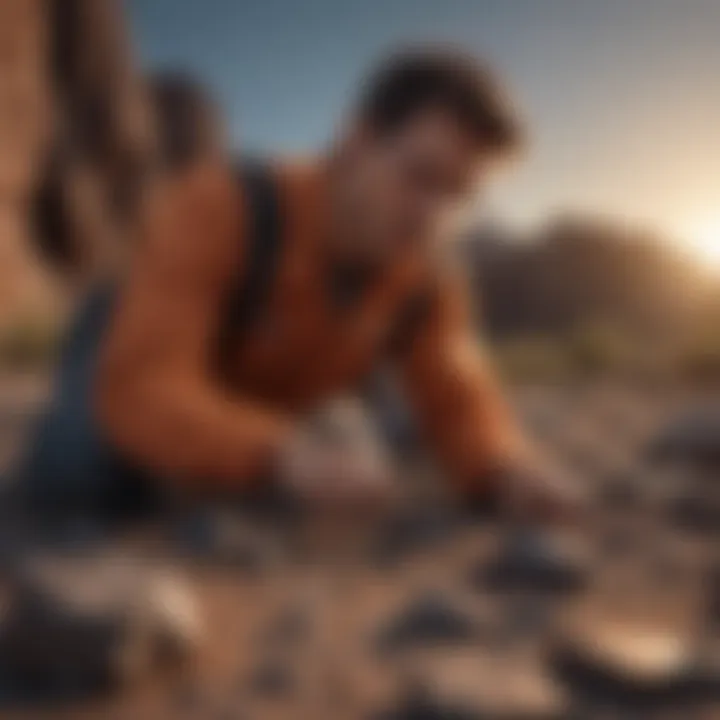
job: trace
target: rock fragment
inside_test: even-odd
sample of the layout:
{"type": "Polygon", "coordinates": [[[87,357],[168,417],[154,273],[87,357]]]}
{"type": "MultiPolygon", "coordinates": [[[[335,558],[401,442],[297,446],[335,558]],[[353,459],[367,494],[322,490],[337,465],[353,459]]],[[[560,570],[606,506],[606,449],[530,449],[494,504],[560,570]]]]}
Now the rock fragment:
{"type": "Polygon", "coordinates": [[[470,582],[475,588],[501,592],[537,592],[559,594],[571,593],[581,590],[586,583],[589,571],[587,559],[574,548],[554,541],[542,534],[521,532],[511,537],[500,549],[499,553],[488,563],[484,559],[470,569],[470,582]]]}
{"type": "Polygon", "coordinates": [[[704,703],[710,698],[720,699],[720,677],[712,678],[698,661],[698,649],[693,638],[679,632],[615,624],[593,623],[584,630],[567,635],[558,641],[553,650],[553,664],[559,676],[575,694],[595,703],[608,703],[637,712],[660,708],[686,708],[704,703]]]}
{"type": "Polygon", "coordinates": [[[377,642],[378,649],[382,652],[392,652],[421,647],[429,647],[441,645],[458,645],[478,641],[483,637],[479,623],[473,616],[450,599],[439,593],[430,592],[414,599],[395,616],[380,631],[377,642]]]}
{"type": "Polygon", "coordinates": [[[17,684],[31,686],[38,695],[83,695],[121,687],[170,662],[184,661],[193,655],[200,640],[201,623],[193,595],[179,578],[169,572],[148,567],[123,557],[99,554],[88,557],[43,557],[30,560],[18,572],[11,589],[8,609],[0,627],[0,662],[4,674],[17,684]]]}

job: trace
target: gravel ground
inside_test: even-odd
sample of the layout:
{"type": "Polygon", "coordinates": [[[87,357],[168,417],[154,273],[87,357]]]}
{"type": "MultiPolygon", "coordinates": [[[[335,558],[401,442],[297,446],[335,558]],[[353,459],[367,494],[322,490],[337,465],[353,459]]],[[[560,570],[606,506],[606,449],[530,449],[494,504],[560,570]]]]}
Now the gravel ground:
{"type": "MultiPolygon", "coordinates": [[[[518,411],[549,452],[571,467],[594,498],[586,527],[562,536],[529,536],[491,520],[470,518],[415,496],[415,483],[408,483],[408,510],[399,518],[370,526],[347,522],[299,522],[290,529],[227,512],[205,516],[202,534],[185,526],[183,543],[167,524],[137,530],[113,542],[135,556],[159,558],[188,577],[197,597],[204,628],[197,659],[184,669],[151,673],[112,697],[47,707],[37,702],[23,706],[0,692],[0,718],[213,719],[322,719],[541,719],[720,720],[720,478],[717,471],[650,463],[643,449],[660,428],[695,399],[689,392],[654,392],[595,385],[571,388],[527,388],[514,394],[518,411]]],[[[43,392],[15,390],[0,407],[7,454],[18,446],[31,408],[43,392]]]]}

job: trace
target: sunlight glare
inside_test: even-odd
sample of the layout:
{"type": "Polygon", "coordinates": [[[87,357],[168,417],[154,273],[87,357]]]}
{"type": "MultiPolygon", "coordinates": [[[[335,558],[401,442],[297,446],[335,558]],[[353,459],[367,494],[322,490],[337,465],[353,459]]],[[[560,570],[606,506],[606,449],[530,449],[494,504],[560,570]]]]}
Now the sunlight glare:
{"type": "Polygon", "coordinates": [[[690,246],[693,253],[704,263],[708,263],[720,269],[720,219],[717,222],[708,224],[692,233],[690,237],[690,246]]]}

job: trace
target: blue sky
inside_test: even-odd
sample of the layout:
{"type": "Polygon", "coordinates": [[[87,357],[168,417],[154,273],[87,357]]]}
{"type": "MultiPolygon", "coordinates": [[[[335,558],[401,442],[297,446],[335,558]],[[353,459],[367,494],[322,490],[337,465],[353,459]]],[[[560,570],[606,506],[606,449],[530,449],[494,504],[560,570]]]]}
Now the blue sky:
{"type": "Polygon", "coordinates": [[[185,67],[210,84],[227,114],[235,145],[278,152],[303,152],[321,147],[331,135],[359,77],[375,58],[396,43],[426,39],[456,42],[490,59],[507,80],[529,122],[533,143],[526,159],[484,204],[511,221],[537,220],[567,208],[612,213],[654,224],[690,238],[716,226],[720,243],[720,0],[257,0],[126,0],[138,49],[147,67],[185,67]]]}

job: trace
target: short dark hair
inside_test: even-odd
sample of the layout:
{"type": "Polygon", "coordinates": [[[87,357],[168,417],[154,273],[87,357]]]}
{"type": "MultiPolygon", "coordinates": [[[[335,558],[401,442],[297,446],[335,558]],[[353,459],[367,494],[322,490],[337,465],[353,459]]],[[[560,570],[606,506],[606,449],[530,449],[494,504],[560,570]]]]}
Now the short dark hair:
{"type": "Polygon", "coordinates": [[[455,49],[436,47],[413,47],[394,53],[383,61],[367,79],[360,101],[359,110],[361,118],[380,133],[393,132],[424,111],[435,107],[445,108],[455,116],[482,145],[501,155],[514,150],[522,143],[522,133],[519,121],[499,83],[486,65],[471,55],[455,49]]]}
{"type": "Polygon", "coordinates": [[[210,149],[221,145],[222,130],[219,112],[213,98],[202,84],[190,75],[175,71],[161,71],[150,77],[148,83],[150,97],[155,114],[158,133],[158,158],[162,166],[169,170],[179,170],[195,161],[210,149]]]}

